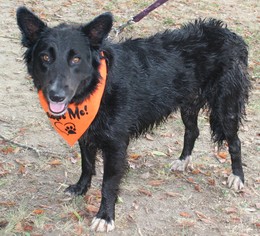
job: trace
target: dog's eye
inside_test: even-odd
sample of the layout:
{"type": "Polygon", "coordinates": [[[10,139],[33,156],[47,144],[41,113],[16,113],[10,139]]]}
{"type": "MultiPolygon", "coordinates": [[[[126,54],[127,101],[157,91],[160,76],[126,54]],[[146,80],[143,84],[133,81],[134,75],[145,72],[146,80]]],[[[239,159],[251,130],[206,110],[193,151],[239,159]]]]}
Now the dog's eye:
{"type": "Polygon", "coordinates": [[[47,54],[43,54],[45,55],[41,55],[43,56],[41,57],[44,62],[50,62],[50,58],[47,54]]]}
{"type": "Polygon", "coordinates": [[[80,57],[73,57],[71,61],[72,64],[77,64],[81,61],[80,57]]]}

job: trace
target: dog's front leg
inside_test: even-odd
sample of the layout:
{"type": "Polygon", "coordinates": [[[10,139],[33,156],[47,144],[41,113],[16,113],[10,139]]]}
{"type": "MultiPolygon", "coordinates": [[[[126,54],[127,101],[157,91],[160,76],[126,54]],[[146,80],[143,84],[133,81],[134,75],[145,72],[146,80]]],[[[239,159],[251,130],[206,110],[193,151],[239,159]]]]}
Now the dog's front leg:
{"type": "Polygon", "coordinates": [[[85,142],[84,138],[80,138],[82,139],[79,139],[79,144],[81,153],[82,167],[82,173],[79,180],[76,184],[72,185],[71,185],[64,191],[74,195],[82,195],[86,193],[89,188],[91,184],[92,175],[95,175],[95,162],[96,154],[97,150],[96,147],[91,145],[86,142],[85,142]]]}
{"type": "Polygon", "coordinates": [[[104,171],[102,187],[102,198],[100,208],[96,216],[92,222],[91,229],[96,231],[103,232],[107,232],[112,231],[115,227],[114,221],[115,219],[115,203],[117,199],[119,189],[119,185],[122,178],[125,172],[126,166],[126,147],[119,146],[121,147],[106,148],[106,150],[103,150],[104,162],[104,171]]]}

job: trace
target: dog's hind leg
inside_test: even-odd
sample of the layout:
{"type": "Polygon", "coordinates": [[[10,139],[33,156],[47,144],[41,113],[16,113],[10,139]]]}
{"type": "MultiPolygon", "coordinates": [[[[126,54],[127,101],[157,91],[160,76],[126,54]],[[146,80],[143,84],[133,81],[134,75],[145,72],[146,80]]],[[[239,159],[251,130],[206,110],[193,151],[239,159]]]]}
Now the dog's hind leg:
{"type": "Polygon", "coordinates": [[[232,166],[232,173],[228,178],[228,185],[230,189],[231,187],[237,191],[243,189],[244,185],[244,175],[242,167],[241,152],[241,143],[237,135],[238,134],[235,134],[229,137],[227,135],[227,140],[229,147],[229,152],[231,156],[232,166]]]}
{"type": "Polygon", "coordinates": [[[194,145],[196,140],[199,135],[199,129],[197,123],[198,114],[200,109],[196,106],[192,106],[187,108],[188,107],[182,107],[181,110],[181,114],[182,120],[185,126],[184,144],[182,152],[178,160],[175,160],[171,165],[171,170],[174,171],[183,171],[187,169],[188,165],[191,160],[191,156],[194,145]]]}
{"type": "Polygon", "coordinates": [[[93,146],[89,145],[85,142],[84,138],[79,139],[79,144],[81,152],[81,158],[82,164],[81,162],[82,168],[82,173],[79,180],[76,184],[72,185],[71,185],[64,191],[74,195],[81,195],[86,193],[89,188],[91,184],[92,175],[95,175],[95,163],[96,153],[97,149],[93,146]]]}
{"type": "Polygon", "coordinates": [[[214,140],[220,144],[223,140],[227,141],[232,164],[232,173],[228,179],[228,184],[229,188],[233,187],[232,188],[237,191],[242,189],[244,186],[244,175],[242,166],[241,153],[241,143],[237,133],[238,131],[240,119],[240,110],[237,98],[234,97],[224,98],[217,108],[217,111],[213,110],[210,116],[210,122],[213,133],[214,140]]]}
{"type": "Polygon", "coordinates": [[[126,158],[126,153],[127,145],[121,143],[117,141],[117,144],[111,145],[111,144],[103,149],[104,166],[104,170],[102,188],[102,198],[100,208],[96,216],[93,220],[91,225],[91,229],[96,231],[103,232],[107,232],[112,231],[115,227],[114,218],[115,220],[115,203],[117,199],[118,195],[119,187],[120,182],[124,174],[127,165],[126,158]]]}

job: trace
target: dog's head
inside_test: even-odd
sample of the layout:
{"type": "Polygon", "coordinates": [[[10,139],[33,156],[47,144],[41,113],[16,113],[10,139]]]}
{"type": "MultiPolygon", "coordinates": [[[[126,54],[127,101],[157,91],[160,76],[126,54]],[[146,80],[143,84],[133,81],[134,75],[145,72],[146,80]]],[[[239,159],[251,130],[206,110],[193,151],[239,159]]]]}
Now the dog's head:
{"type": "Polygon", "coordinates": [[[99,76],[98,69],[100,57],[100,49],[104,40],[107,36],[111,29],[113,20],[111,13],[105,13],[97,17],[92,21],[86,25],[74,26],[63,24],[53,28],[49,27],[34,14],[25,7],[22,7],[17,10],[17,19],[18,25],[22,33],[22,45],[28,48],[24,57],[27,65],[29,74],[33,77],[34,84],[38,90],[42,90],[45,97],[48,102],[50,111],[53,115],[60,116],[66,112],[68,103],[80,103],[84,98],[94,91],[99,81],[99,76]]]}

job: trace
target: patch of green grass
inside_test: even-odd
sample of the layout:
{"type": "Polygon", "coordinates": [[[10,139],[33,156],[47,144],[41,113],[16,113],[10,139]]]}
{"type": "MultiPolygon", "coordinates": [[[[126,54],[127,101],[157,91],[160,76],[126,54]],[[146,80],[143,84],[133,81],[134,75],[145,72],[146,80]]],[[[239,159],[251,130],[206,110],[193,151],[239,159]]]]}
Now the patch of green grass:
{"type": "Polygon", "coordinates": [[[82,221],[82,218],[77,211],[74,210],[73,212],[74,216],[79,220],[77,221],[82,221]]]}
{"type": "Polygon", "coordinates": [[[254,112],[259,113],[260,113],[260,102],[258,101],[253,101],[251,100],[249,104],[249,108],[253,110],[254,112]]]}
{"type": "MultiPolygon", "coordinates": [[[[165,180],[170,176],[171,172],[170,173],[169,168],[159,168],[161,169],[157,169],[155,172],[155,173],[159,179],[162,178],[165,180]]],[[[164,166],[168,167],[169,165],[167,164],[164,166]]]]}
{"type": "Polygon", "coordinates": [[[221,191],[222,189],[222,194],[224,198],[227,198],[230,194],[230,190],[227,188],[222,188],[221,191]]]}
{"type": "Polygon", "coordinates": [[[115,5],[114,1],[107,1],[106,5],[104,6],[104,10],[109,11],[113,11],[114,9],[114,3],[115,5]]]}
{"type": "Polygon", "coordinates": [[[44,214],[39,214],[41,215],[35,215],[34,219],[33,217],[34,226],[39,229],[44,229],[44,227],[46,224],[46,222],[50,222],[51,219],[46,216],[48,215],[44,214]]]}
{"type": "Polygon", "coordinates": [[[250,208],[250,203],[246,201],[244,201],[240,203],[240,207],[245,208],[250,208]]]}
{"type": "Polygon", "coordinates": [[[0,187],[4,186],[8,181],[7,179],[0,179],[0,187]]]}
{"type": "Polygon", "coordinates": [[[8,224],[4,229],[0,230],[0,235],[11,235],[11,233],[15,231],[15,229],[16,225],[24,219],[28,218],[30,214],[26,203],[24,202],[22,203],[20,203],[19,208],[6,211],[5,218],[8,222],[8,224]]]}
{"type": "Polygon", "coordinates": [[[148,7],[151,3],[147,1],[134,0],[134,2],[138,9],[139,8],[144,8],[148,7]]]}
{"type": "Polygon", "coordinates": [[[163,24],[167,26],[172,26],[176,23],[175,22],[171,17],[168,17],[163,20],[163,24]]]}
{"type": "Polygon", "coordinates": [[[180,191],[184,191],[187,190],[187,186],[185,185],[181,186],[176,188],[180,191]]]}
{"type": "Polygon", "coordinates": [[[211,2],[209,3],[211,7],[215,8],[219,8],[221,6],[215,2],[211,2]]]}

